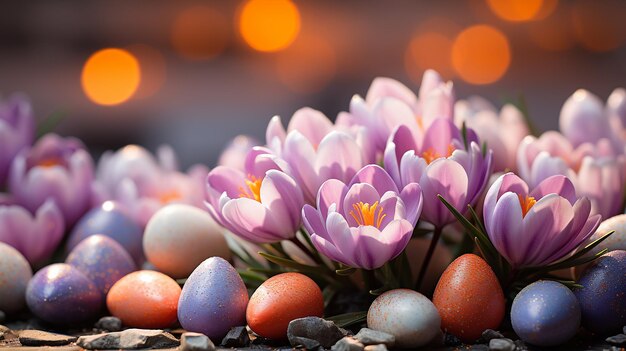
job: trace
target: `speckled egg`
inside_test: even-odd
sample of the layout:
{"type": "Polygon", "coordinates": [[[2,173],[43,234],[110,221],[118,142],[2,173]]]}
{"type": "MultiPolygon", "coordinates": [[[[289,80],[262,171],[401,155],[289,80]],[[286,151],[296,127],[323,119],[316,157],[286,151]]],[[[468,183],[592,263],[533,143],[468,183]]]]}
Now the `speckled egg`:
{"type": "Polygon", "coordinates": [[[368,328],[388,333],[395,336],[395,346],[403,348],[416,348],[428,344],[440,331],[441,320],[438,311],[432,302],[422,294],[408,289],[396,289],[384,293],[376,298],[369,308],[367,315],[367,324],[368,328]]]}
{"type": "Polygon", "coordinates": [[[0,310],[9,313],[13,313],[22,309],[25,304],[25,293],[27,285],[32,276],[32,271],[30,265],[21,253],[11,246],[0,241],[0,310]]]}
{"type": "Polygon", "coordinates": [[[144,261],[142,244],[143,230],[136,222],[112,202],[105,202],[99,207],[92,209],[79,220],[72,231],[68,240],[67,246],[67,250],[71,251],[76,245],[87,237],[96,234],[100,234],[108,236],[119,242],[133,258],[138,266],[144,261]]]}
{"type": "Polygon", "coordinates": [[[480,337],[484,329],[497,329],[502,321],[505,311],[505,302],[503,293],[497,278],[489,265],[479,256],[472,254],[465,254],[453,261],[443,273],[435,289],[433,297],[433,302],[440,314],[442,329],[458,337],[465,342],[473,342],[480,337]]]}
{"type": "Polygon", "coordinates": [[[582,324],[588,330],[598,334],[606,335],[619,333],[622,327],[626,325],[626,250],[616,250],[608,253],[597,259],[584,273],[578,283],[584,287],[575,290],[575,294],[579,301],[582,313],[582,324]]]}
{"type": "Polygon", "coordinates": [[[102,235],[92,235],[80,242],[72,251],[66,259],[66,263],[75,267],[92,280],[104,298],[113,284],[126,275],[136,270],[136,266],[132,258],[119,243],[109,237],[102,235]]]}
{"type": "Polygon", "coordinates": [[[246,317],[249,327],[256,333],[264,337],[276,340],[285,339],[289,322],[295,319],[310,316],[322,317],[324,312],[324,303],[322,293],[318,285],[311,279],[301,273],[283,273],[272,277],[259,286],[250,299],[246,313],[246,317]]]}
{"type": "Polygon", "coordinates": [[[559,282],[543,280],[533,283],[524,288],[514,299],[511,310],[511,320],[514,331],[524,341],[539,346],[555,346],[564,343],[573,337],[579,329],[581,318],[580,305],[571,290],[559,282]]]}
{"type": "Polygon", "coordinates": [[[29,308],[36,316],[52,324],[77,324],[89,321],[95,318],[101,310],[102,304],[102,297],[94,283],[75,267],[62,263],[47,266],[37,272],[29,282],[26,293],[26,301],[29,308]]]}
{"type": "Polygon", "coordinates": [[[158,270],[175,278],[186,278],[202,262],[208,258],[216,256],[230,261],[231,255],[223,234],[223,229],[219,227],[207,212],[191,205],[179,204],[172,204],[162,208],[153,215],[146,227],[143,239],[143,245],[145,256],[158,270]]]}
{"type": "Polygon", "coordinates": [[[111,288],[107,296],[106,303],[111,314],[121,319],[124,325],[139,328],[166,328],[170,326],[176,321],[178,301],[181,293],[181,289],[177,282],[165,274],[154,271],[142,270],[128,274],[116,282],[111,288]]]}
{"type": "MultiPolygon", "coordinates": [[[[590,243],[604,235],[610,231],[616,231],[587,254],[587,256],[593,255],[604,249],[608,249],[608,251],[619,250],[626,250],[626,213],[609,218],[602,222],[594,234],[588,239],[586,243],[590,243]]],[[[589,264],[578,266],[575,270],[576,277],[580,277],[583,271],[585,271],[589,264]]]]}
{"type": "Polygon", "coordinates": [[[189,331],[202,333],[214,340],[220,340],[232,327],[245,325],[245,313],[248,302],[248,293],[244,283],[235,269],[225,260],[219,257],[211,257],[200,264],[192,273],[184,284],[178,306],[178,319],[183,328],[189,331]]]}

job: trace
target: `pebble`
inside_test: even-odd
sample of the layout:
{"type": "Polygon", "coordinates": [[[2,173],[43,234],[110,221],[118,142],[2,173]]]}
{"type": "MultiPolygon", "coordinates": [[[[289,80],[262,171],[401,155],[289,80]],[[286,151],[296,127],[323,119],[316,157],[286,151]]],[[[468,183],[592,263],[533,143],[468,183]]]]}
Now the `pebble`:
{"type": "Polygon", "coordinates": [[[528,350],[528,348],[524,342],[524,341],[519,339],[514,342],[516,346],[516,351],[524,351],[528,350]]]}
{"type": "Polygon", "coordinates": [[[506,338],[494,338],[489,341],[489,350],[492,351],[515,351],[516,347],[515,343],[510,339],[506,338]]]}
{"type": "Polygon", "coordinates": [[[619,334],[606,338],[606,340],[607,342],[613,344],[617,346],[626,346],[626,334],[619,334]]]}
{"type": "Polygon", "coordinates": [[[457,337],[451,334],[447,333],[445,333],[444,338],[444,345],[449,346],[458,346],[462,344],[462,341],[457,337]]]}
{"type": "Polygon", "coordinates": [[[391,348],[395,345],[395,336],[391,334],[382,331],[378,331],[367,328],[363,328],[353,337],[364,345],[374,345],[383,344],[391,348]]]}
{"type": "Polygon", "coordinates": [[[394,289],[386,292],[376,298],[369,308],[367,316],[367,326],[372,329],[385,332],[394,335],[395,339],[395,346],[402,348],[416,348],[428,344],[435,336],[439,335],[440,331],[441,320],[438,311],[430,300],[421,294],[409,289],[394,289]]]}
{"type": "Polygon", "coordinates": [[[347,335],[346,331],[336,326],[334,322],[325,320],[318,317],[305,317],[292,320],[289,324],[287,330],[287,336],[292,346],[303,345],[303,346],[310,345],[307,349],[311,349],[315,348],[313,343],[308,340],[311,340],[325,348],[329,348],[342,338],[347,335]]]}
{"type": "Polygon", "coordinates": [[[379,344],[377,345],[369,345],[365,346],[364,351],[386,351],[389,349],[383,344],[379,344]]]}
{"type": "Polygon", "coordinates": [[[119,318],[112,316],[106,316],[101,318],[96,322],[95,327],[95,328],[109,332],[113,332],[120,331],[122,328],[122,322],[119,318]]]}
{"type": "Polygon", "coordinates": [[[247,347],[250,343],[249,334],[245,326],[240,326],[238,327],[231,328],[224,338],[222,340],[220,346],[235,348],[247,347]]]}
{"type": "Polygon", "coordinates": [[[77,340],[77,337],[53,333],[37,330],[23,330],[18,332],[18,338],[20,342],[23,346],[61,346],[69,344],[77,340]]]}
{"type": "Polygon", "coordinates": [[[469,347],[468,350],[477,351],[489,351],[489,346],[484,344],[474,344],[469,347]]]}
{"type": "Polygon", "coordinates": [[[143,270],[131,273],[122,278],[111,287],[106,300],[108,308],[112,315],[119,318],[124,325],[141,328],[165,328],[170,326],[177,320],[177,308],[181,290],[180,286],[171,278],[159,272],[143,270]]]}
{"type": "Polygon", "coordinates": [[[19,251],[6,243],[0,242],[0,323],[3,323],[5,317],[4,312],[11,313],[17,312],[25,306],[25,292],[29,281],[33,274],[29,263],[19,251]]]}
{"type": "Polygon", "coordinates": [[[365,346],[361,343],[352,337],[346,336],[348,337],[344,337],[335,343],[331,348],[332,351],[364,351],[365,346]]]}
{"type": "Polygon", "coordinates": [[[186,332],[181,335],[180,343],[181,343],[179,350],[184,351],[214,351],[216,348],[212,341],[205,335],[200,333],[186,332]]]}
{"type": "Polygon", "coordinates": [[[487,329],[483,331],[481,335],[482,339],[487,343],[489,343],[490,340],[495,339],[500,339],[504,338],[504,335],[499,332],[492,329],[487,329]]]}
{"type": "Polygon", "coordinates": [[[79,337],[76,344],[81,347],[89,350],[104,349],[123,349],[162,348],[169,348],[179,346],[179,341],[172,335],[162,330],[150,329],[128,329],[120,332],[105,333],[101,334],[84,336],[79,337]]]}

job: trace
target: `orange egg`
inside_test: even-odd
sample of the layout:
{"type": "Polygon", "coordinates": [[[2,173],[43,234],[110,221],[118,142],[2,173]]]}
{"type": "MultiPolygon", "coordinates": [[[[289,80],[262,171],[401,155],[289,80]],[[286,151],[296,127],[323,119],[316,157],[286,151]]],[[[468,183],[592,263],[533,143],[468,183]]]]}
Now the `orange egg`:
{"type": "Polygon", "coordinates": [[[165,274],[154,271],[143,270],[128,274],[114,284],[107,295],[107,306],[111,314],[121,319],[124,325],[142,328],[165,328],[170,326],[177,320],[177,307],[181,289],[177,282],[165,274]]]}
{"type": "Polygon", "coordinates": [[[498,329],[505,313],[505,302],[504,295],[497,278],[491,268],[482,258],[473,254],[466,254],[453,261],[443,273],[436,287],[433,298],[433,302],[441,317],[441,326],[443,330],[456,336],[465,342],[475,342],[485,329],[498,329]]]}
{"type": "Polygon", "coordinates": [[[285,339],[289,322],[295,319],[310,316],[323,317],[324,303],[322,293],[318,285],[305,275],[298,273],[284,273],[275,276],[264,282],[254,293],[251,297],[246,312],[246,316],[249,327],[256,333],[264,337],[277,340],[285,339]]]}

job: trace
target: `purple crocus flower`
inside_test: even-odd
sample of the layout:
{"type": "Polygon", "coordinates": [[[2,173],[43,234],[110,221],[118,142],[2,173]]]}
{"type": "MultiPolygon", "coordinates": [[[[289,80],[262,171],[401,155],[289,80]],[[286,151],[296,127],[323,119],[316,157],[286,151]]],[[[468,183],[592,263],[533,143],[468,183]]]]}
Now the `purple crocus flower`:
{"type": "Polygon", "coordinates": [[[9,244],[22,253],[29,262],[33,265],[37,265],[41,263],[51,255],[59,244],[63,236],[65,228],[62,214],[52,199],[48,199],[42,206],[38,208],[34,217],[27,209],[17,205],[0,205],[0,241],[9,244]]]}
{"type": "Polygon", "coordinates": [[[531,191],[526,182],[511,172],[501,176],[490,188],[485,199],[483,213],[486,231],[491,241],[500,254],[509,262],[514,269],[533,266],[544,266],[558,261],[576,249],[596,231],[601,219],[601,215],[591,215],[591,202],[585,197],[577,198],[574,186],[567,177],[560,175],[547,178],[531,191]]]}
{"type": "Polygon", "coordinates": [[[415,182],[420,183],[425,201],[422,218],[431,223],[438,229],[454,221],[454,217],[442,203],[438,200],[437,195],[441,195],[457,209],[461,212],[465,212],[468,204],[474,205],[478,200],[488,181],[492,170],[492,151],[488,149],[484,155],[474,131],[468,129],[465,142],[460,131],[449,119],[436,119],[426,131],[423,139],[418,138],[405,126],[398,127],[390,139],[385,151],[384,162],[385,168],[399,187],[415,182]]]}
{"type": "Polygon", "coordinates": [[[5,183],[8,176],[10,167],[13,160],[20,150],[31,145],[35,136],[35,131],[34,120],[30,103],[22,95],[12,95],[4,101],[0,100],[0,189],[5,183]]]}
{"type": "Polygon", "coordinates": [[[244,166],[244,161],[247,154],[253,147],[261,145],[255,138],[245,135],[238,135],[229,142],[219,156],[218,165],[238,168],[243,170],[244,166]]]}
{"type": "Polygon", "coordinates": [[[38,141],[32,148],[23,150],[15,157],[11,170],[9,180],[9,187],[16,203],[28,209],[33,213],[49,198],[53,199],[65,218],[65,222],[69,228],[91,207],[91,184],[93,180],[93,161],[81,142],[74,138],[63,138],[55,134],[47,134],[38,141]]]}
{"type": "Polygon", "coordinates": [[[399,255],[406,247],[411,237],[413,229],[421,212],[423,202],[420,187],[417,183],[411,183],[402,188],[401,192],[386,171],[376,165],[367,165],[358,172],[347,186],[343,181],[332,179],[323,183],[317,195],[317,208],[306,204],[302,210],[304,224],[311,236],[312,242],[318,250],[330,259],[352,267],[370,270],[378,268],[399,255]]]}
{"type": "Polygon", "coordinates": [[[219,166],[210,171],[207,178],[207,194],[208,200],[206,204],[210,214],[221,225],[235,234],[249,241],[257,243],[271,243],[294,238],[301,224],[301,218],[300,211],[304,203],[302,192],[294,179],[284,172],[280,166],[283,161],[274,156],[267,149],[256,147],[247,156],[244,171],[231,167],[219,166]]]}

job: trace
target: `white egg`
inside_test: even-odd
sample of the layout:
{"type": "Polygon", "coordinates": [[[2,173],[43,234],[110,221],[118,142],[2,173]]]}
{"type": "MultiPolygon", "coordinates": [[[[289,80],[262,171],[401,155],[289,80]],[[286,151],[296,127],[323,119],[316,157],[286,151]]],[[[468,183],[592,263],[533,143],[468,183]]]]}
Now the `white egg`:
{"type": "Polygon", "coordinates": [[[207,212],[193,206],[181,204],[172,204],[164,207],[155,213],[147,224],[144,234],[143,241],[144,252],[148,260],[160,271],[169,275],[174,278],[185,278],[202,262],[210,257],[217,256],[230,261],[231,255],[221,227],[215,222],[207,212]]]}
{"type": "Polygon", "coordinates": [[[28,262],[21,253],[6,243],[0,242],[0,310],[9,313],[17,312],[25,306],[25,292],[29,281],[32,277],[32,271],[28,262]]]}

